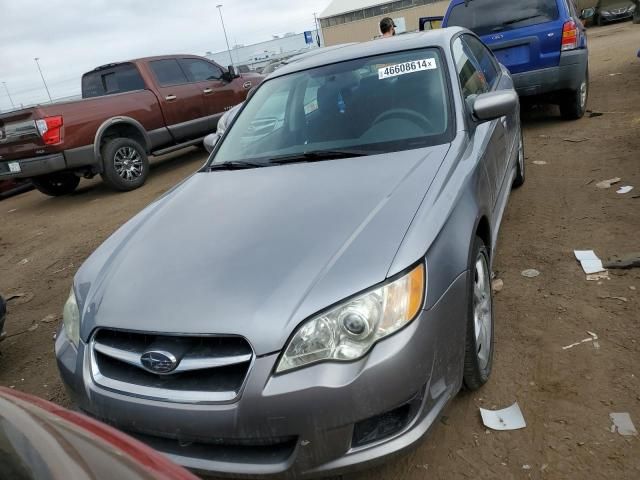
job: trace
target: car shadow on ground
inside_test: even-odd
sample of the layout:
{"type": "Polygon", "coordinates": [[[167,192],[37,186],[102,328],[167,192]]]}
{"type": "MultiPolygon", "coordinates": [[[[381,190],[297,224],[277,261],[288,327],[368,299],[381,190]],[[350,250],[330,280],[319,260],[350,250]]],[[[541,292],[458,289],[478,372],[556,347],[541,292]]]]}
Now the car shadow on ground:
{"type": "MultiPolygon", "coordinates": [[[[180,171],[185,169],[187,165],[192,165],[193,172],[197,171],[205,162],[207,158],[206,152],[201,149],[191,147],[167,155],[156,157],[150,157],[150,174],[146,184],[136,191],[143,195],[147,195],[149,190],[155,189],[155,197],[160,195],[180,182],[185,175],[179,175],[180,171]],[[166,186],[166,177],[177,178],[166,186]]],[[[117,192],[107,187],[102,181],[99,175],[91,179],[83,179],[77,189],[71,194],[59,197],[49,197],[36,192],[39,199],[30,206],[36,210],[44,204],[50,207],[54,206],[64,208],[77,202],[80,197],[84,201],[95,201],[115,197],[126,198],[127,192],[117,192]]]]}

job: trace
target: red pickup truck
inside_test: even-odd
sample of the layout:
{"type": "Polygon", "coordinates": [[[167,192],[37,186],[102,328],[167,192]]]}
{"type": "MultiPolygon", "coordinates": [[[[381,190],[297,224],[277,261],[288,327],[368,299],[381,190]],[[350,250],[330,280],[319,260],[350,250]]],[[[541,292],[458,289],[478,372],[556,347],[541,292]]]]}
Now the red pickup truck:
{"type": "Polygon", "coordinates": [[[37,189],[46,195],[57,196],[71,193],[78,185],[81,177],[90,178],[100,173],[104,182],[115,190],[127,191],[143,186],[149,172],[148,155],[161,155],[187,146],[200,144],[203,137],[216,130],[217,123],[224,111],[244,101],[250,89],[261,82],[264,77],[256,74],[236,74],[232,66],[225,69],[205,58],[187,55],[144,58],[100,67],[82,76],[82,100],[33,107],[0,115],[0,180],[11,178],[30,178],[37,189]]]}

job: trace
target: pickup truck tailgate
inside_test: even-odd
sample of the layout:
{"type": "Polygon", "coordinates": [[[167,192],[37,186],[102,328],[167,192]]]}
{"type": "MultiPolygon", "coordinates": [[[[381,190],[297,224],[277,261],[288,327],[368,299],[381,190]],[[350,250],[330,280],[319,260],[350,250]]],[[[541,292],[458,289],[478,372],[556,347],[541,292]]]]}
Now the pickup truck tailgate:
{"type": "MultiPolygon", "coordinates": [[[[32,155],[39,150],[44,148],[45,146],[41,136],[38,131],[35,120],[37,117],[36,109],[27,109],[11,113],[0,115],[0,162],[23,157],[25,153],[32,155]]],[[[4,168],[2,163],[0,163],[0,169],[4,168]]]]}

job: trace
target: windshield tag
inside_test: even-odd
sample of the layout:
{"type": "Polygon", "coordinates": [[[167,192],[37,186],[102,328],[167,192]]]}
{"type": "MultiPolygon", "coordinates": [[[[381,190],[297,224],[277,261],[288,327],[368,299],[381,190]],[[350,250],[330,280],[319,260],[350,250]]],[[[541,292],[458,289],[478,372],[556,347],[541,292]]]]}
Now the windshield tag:
{"type": "Polygon", "coordinates": [[[419,71],[432,70],[437,69],[436,61],[435,57],[427,59],[417,60],[383,67],[378,70],[378,75],[380,80],[401,75],[419,72],[419,71]]]}

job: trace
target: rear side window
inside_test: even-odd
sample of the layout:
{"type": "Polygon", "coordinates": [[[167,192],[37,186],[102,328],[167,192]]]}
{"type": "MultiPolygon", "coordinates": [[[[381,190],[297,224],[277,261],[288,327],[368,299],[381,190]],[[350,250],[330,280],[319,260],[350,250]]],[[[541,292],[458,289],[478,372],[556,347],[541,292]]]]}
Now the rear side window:
{"type": "Polygon", "coordinates": [[[145,89],[145,84],[137,68],[134,64],[120,64],[85,74],[82,79],[82,98],[91,98],[108,95],[145,89]]]}
{"type": "Polygon", "coordinates": [[[190,82],[197,82],[215,80],[219,80],[222,76],[222,69],[213,64],[203,60],[186,58],[179,61],[190,82]]]}
{"type": "Polygon", "coordinates": [[[177,60],[175,59],[166,59],[164,60],[158,60],[150,62],[150,66],[160,86],[169,86],[189,83],[177,60]]]}
{"type": "Polygon", "coordinates": [[[465,99],[472,95],[477,95],[488,92],[490,88],[483,72],[481,71],[468,47],[462,41],[460,37],[453,42],[453,52],[456,68],[463,94],[465,99]]]}
{"type": "Polygon", "coordinates": [[[475,37],[470,35],[463,35],[462,38],[470,53],[474,56],[478,66],[484,75],[487,82],[492,89],[497,82],[499,74],[498,66],[493,54],[484,44],[475,37]]]}
{"type": "Polygon", "coordinates": [[[468,28],[478,35],[484,35],[558,20],[559,12],[556,0],[470,0],[452,8],[446,26],[460,26],[468,28]]]}

